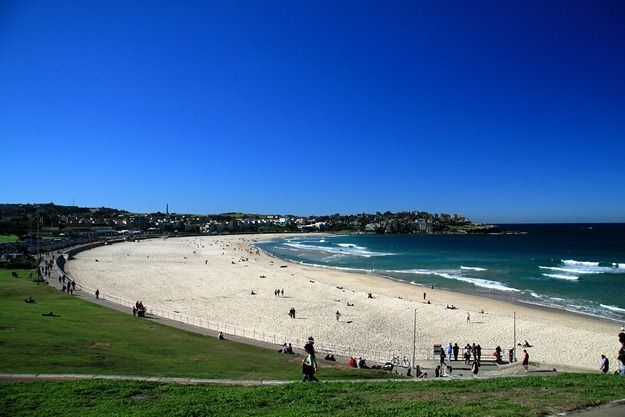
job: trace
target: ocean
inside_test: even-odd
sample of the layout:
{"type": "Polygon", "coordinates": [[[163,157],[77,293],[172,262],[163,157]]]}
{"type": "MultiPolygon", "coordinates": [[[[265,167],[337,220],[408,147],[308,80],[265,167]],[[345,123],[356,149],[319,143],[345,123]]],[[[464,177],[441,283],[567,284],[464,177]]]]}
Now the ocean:
{"type": "Polygon", "coordinates": [[[324,235],[275,239],[258,242],[256,246],[277,257],[306,265],[379,275],[420,285],[482,295],[514,301],[549,306],[620,321],[625,320],[625,224],[521,224],[517,225],[499,225],[503,231],[524,232],[516,234],[482,235],[324,235]]]}

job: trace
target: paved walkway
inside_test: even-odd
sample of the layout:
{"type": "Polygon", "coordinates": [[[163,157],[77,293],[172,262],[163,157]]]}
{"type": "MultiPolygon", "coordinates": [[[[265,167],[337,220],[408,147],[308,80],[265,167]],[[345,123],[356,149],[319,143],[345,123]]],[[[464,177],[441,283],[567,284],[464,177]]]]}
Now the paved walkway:
{"type": "Polygon", "coordinates": [[[598,407],[594,407],[565,414],[563,415],[574,417],[625,417],[625,399],[621,399],[598,407]]]}
{"type": "Polygon", "coordinates": [[[45,381],[61,381],[84,380],[106,380],[129,381],[145,381],[188,385],[197,384],[208,384],[231,385],[250,386],[277,385],[293,383],[298,381],[280,380],[243,380],[221,379],[189,378],[167,377],[154,377],[138,376],[116,375],[73,374],[4,374],[0,373],[0,381],[18,381],[22,382],[45,381]]]}

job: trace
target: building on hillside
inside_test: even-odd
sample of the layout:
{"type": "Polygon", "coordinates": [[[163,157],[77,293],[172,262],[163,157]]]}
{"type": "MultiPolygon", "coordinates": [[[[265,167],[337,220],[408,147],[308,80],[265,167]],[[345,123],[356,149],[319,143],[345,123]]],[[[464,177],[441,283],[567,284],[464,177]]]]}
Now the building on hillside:
{"type": "Polygon", "coordinates": [[[130,225],[135,228],[141,230],[147,230],[149,227],[149,219],[145,216],[133,216],[131,217],[130,218],[130,225]]]}

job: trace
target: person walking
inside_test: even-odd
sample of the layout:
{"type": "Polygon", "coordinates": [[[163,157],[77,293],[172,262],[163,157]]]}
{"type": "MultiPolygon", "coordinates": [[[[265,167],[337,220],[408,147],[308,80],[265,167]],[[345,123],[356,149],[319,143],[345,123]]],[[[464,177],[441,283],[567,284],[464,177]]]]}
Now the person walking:
{"type": "Polygon", "coordinates": [[[96,299],[99,299],[99,289],[96,289],[95,293],[96,299]]]}
{"type": "Polygon", "coordinates": [[[618,336],[621,347],[618,352],[617,355],[617,359],[620,363],[619,370],[620,375],[625,376],[625,332],[621,331],[618,336]]]}
{"type": "Polygon", "coordinates": [[[336,319],[338,322],[341,316],[341,314],[337,309],[336,314],[336,319]]]}
{"type": "Polygon", "coordinates": [[[320,382],[315,376],[317,369],[317,365],[314,348],[314,339],[310,336],[304,348],[307,354],[306,358],[302,361],[302,369],[303,375],[302,382],[320,382]]]}
{"type": "Polygon", "coordinates": [[[440,364],[441,367],[446,365],[445,359],[446,357],[445,351],[442,348],[439,356],[440,364]]]}

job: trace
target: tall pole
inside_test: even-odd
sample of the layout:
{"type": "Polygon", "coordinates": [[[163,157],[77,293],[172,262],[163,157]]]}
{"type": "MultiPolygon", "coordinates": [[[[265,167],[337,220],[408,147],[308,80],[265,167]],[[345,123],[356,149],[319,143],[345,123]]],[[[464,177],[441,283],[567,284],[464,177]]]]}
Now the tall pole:
{"type": "Polygon", "coordinates": [[[39,237],[40,233],[39,231],[40,221],[39,212],[37,209],[37,235],[36,239],[37,247],[37,258],[38,260],[40,256],[39,237]]]}
{"type": "Polygon", "coordinates": [[[517,361],[516,356],[516,312],[513,312],[513,345],[514,359],[515,363],[517,361]]]}
{"type": "MultiPolygon", "coordinates": [[[[412,367],[414,371],[416,368],[415,364],[416,356],[416,308],[414,311],[414,317],[413,336],[413,346],[412,363],[412,367]]],[[[416,378],[416,374],[415,372],[415,376],[416,378]]]]}

